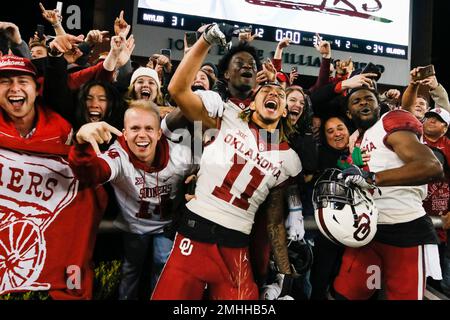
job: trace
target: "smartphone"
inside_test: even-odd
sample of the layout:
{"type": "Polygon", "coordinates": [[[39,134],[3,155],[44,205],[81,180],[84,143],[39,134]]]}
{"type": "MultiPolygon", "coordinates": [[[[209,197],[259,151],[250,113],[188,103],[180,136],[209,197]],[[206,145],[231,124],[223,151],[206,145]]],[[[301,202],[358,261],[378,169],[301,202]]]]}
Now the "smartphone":
{"type": "Polygon", "coordinates": [[[192,47],[198,39],[197,32],[185,32],[185,36],[187,45],[188,47],[192,47]]]}
{"type": "Polygon", "coordinates": [[[419,68],[419,69],[414,78],[414,80],[423,80],[431,76],[435,76],[435,72],[434,65],[430,65],[423,67],[419,68]]]}
{"type": "Polygon", "coordinates": [[[44,25],[40,24],[38,24],[37,27],[36,32],[37,30],[37,34],[40,40],[42,40],[46,37],[44,35],[45,33],[45,29],[44,25]]]}
{"type": "Polygon", "coordinates": [[[160,52],[160,54],[164,55],[170,59],[171,59],[171,50],[169,49],[161,49],[160,52]]]}
{"type": "Polygon", "coordinates": [[[375,81],[377,81],[379,80],[381,76],[381,72],[379,68],[374,64],[370,62],[364,67],[364,68],[361,74],[366,73],[374,73],[378,75],[375,77],[374,78],[375,81]]]}
{"type": "Polygon", "coordinates": [[[58,0],[56,7],[56,11],[57,9],[59,13],[62,14],[62,12],[63,2],[59,1],[58,0]]]}

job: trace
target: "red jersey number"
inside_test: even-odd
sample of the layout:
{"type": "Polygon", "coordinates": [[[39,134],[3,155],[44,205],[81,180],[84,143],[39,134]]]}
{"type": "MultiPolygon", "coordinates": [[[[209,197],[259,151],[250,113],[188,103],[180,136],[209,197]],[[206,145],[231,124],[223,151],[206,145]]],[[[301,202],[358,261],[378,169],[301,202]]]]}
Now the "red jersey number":
{"type": "MultiPolygon", "coordinates": [[[[236,154],[232,158],[233,164],[225,177],[221,186],[220,187],[216,186],[213,191],[212,194],[218,198],[223,200],[227,202],[231,201],[233,197],[231,190],[233,184],[237,179],[247,162],[248,161],[236,154]]],[[[250,173],[251,179],[244,191],[239,197],[235,197],[231,204],[235,206],[244,210],[248,209],[250,205],[248,201],[252,196],[254,192],[262,182],[264,175],[257,167],[253,167],[250,173]]]]}

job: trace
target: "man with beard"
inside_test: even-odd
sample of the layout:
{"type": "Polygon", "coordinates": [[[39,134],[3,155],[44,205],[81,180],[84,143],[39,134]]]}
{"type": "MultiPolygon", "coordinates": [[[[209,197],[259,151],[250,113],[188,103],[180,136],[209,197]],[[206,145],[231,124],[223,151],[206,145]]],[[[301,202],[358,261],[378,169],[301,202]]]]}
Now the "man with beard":
{"type": "Polygon", "coordinates": [[[425,285],[425,275],[431,273],[432,268],[424,270],[425,257],[429,258],[427,266],[435,267],[440,274],[436,235],[431,221],[422,207],[422,201],[426,195],[426,184],[434,179],[443,178],[443,170],[441,165],[428,147],[421,143],[422,135],[422,125],[410,112],[397,110],[386,113],[380,119],[380,109],[377,91],[372,87],[365,86],[351,90],[347,97],[347,115],[351,118],[358,129],[359,136],[357,143],[368,151],[371,157],[363,171],[354,165],[343,171],[342,175],[348,185],[355,184],[368,190],[379,186],[380,192],[375,191],[374,198],[379,214],[376,237],[369,245],[359,248],[346,248],[343,258],[340,272],[334,283],[336,298],[357,299],[368,299],[377,288],[375,278],[384,280],[385,299],[422,299],[425,285]],[[378,273],[374,274],[370,267],[377,266],[378,273]]]}

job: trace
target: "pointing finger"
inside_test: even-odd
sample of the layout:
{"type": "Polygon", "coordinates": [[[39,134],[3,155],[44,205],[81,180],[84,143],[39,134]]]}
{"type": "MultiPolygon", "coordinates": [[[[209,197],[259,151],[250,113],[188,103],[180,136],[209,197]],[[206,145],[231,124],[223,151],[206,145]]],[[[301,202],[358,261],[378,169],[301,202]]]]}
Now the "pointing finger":
{"type": "Polygon", "coordinates": [[[101,154],[99,147],[95,138],[94,137],[90,137],[88,141],[91,145],[94,150],[94,151],[97,155],[101,154]]]}
{"type": "Polygon", "coordinates": [[[105,123],[105,129],[106,129],[110,132],[116,135],[117,136],[122,136],[122,132],[116,128],[107,123],[105,123]]]}

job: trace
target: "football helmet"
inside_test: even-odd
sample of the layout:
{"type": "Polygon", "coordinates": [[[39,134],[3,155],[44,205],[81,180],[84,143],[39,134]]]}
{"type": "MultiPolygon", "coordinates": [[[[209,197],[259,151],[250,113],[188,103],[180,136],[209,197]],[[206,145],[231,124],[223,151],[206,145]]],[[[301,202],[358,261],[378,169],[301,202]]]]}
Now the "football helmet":
{"type": "Polygon", "coordinates": [[[321,233],[334,243],[350,247],[360,247],[369,243],[375,235],[377,229],[378,211],[375,205],[371,192],[354,185],[346,185],[343,179],[337,178],[342,170],[334,169],[326,169],[324,173],[320,176],[315,184],[313,192],[313,199],[315,210],[315,219],[321,233]]]}

